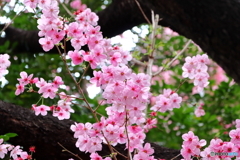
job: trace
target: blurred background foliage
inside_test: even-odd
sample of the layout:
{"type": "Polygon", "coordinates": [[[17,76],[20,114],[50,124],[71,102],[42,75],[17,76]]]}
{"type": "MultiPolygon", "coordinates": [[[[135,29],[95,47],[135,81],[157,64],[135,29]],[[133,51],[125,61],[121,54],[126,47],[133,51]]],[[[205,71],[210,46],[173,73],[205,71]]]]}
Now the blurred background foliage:
{"type": "MultiPolygon", "coordinates": [[[[239,118],[240,112],[240,104],[238,100],[240,96],[240,86],[234,83],[231,78],[227,77],[213,61],[209,66],[209,71],[211,76],[210,83],[202,94],[196,94],[193,89],[193,83],[187,79],[184,84],[181,76],[182,72],[181,68],[184,62],[185,56],[193,56],[197,54],[203,54],[200,48],[196,44],[191,44],[185,52],[176,61],[173,65],[153,78],[151,89],[153,95],[156,96],[162,93],[163,89],[169,88],[174,90],[178,89],[177,93],[183,97],[184,101],[179,109],[174,109],[173,111],[164,113],[158,113],[158,123],[157,128],[151,130],[148,134],[147,140],[155,142],[166,147],[180,149],[182,142],[181,135],[191,130],[202,139],[205,139],[209,142],[212,138],[221,138],[225,141],[229,141],[228,132],[234,127],[234,120],[239,118]],[[207,114],[201,117],[196,117],[194,112],[199,103],[204,103],[203,108],[207,114]]],[[[25,71],[29,74],[33,73],[35,77],[40,77],[51,81],[56,76],[60,76],[64,78],[65,85],[69,87],[68,94],[76,95],[76,87],[68,74],[64,65],[58,53],[54,54],[38,53],[29,53],[15,54],[8,49],[9,42],[0,45],[0,50],[11,55],[11,65],[9,69],[9,74],[5,76],[6,80],[1,81],[0,95],[0,99],[4,101],[17,104],[24,107],[31,108],[31,105],[36,103],[40,98],[38,94],[30,93],[24,93],[19,96],[14,95],[18,78],[21,71],[25,71]]],[[[167,28],[159,27],[157,31],[155,49],[157,53],[156,60],[152,69],[156,71],[167,64],[183,47],[188,40],[167,28]]],[[[134,27],[131,31],[134,36],[137,37],[136,46],[130,50],[134,58],[139,60],[143,59],[147,60],[146,58],[150,51],[151,43],[150,35],[151,33],[151,26],[143,25],[142,26],[134,27]],[[147,34],[142,34],[144,32],[147,34]]],[[[15,18],[12,26],[27,30],[37,30],[36,16],[32,13],[22,13],[15,18]]],[[[81,122],[95,122],[89,111],[83,107],[84,103],[81,101],[76,101],[74,107],[75,113],[70,116],[73,120],[81,122]]],[[[5,20],[13,19],[17,12],[23,8],[21,1],[17,0],[16,3],[10,4],[0,9],[1,22],[5,20]]],[[[100,11],[109,5],[112,1],[104,0],[81,0],[94,11],[100,11]]],[[[78,80],[82,74],[86,66],[71,66],[71,62],[67,61],[72,73],[78,80]]],[[[87,97],[88,101],[93,108],[97,107],[101,101],[101,94],[99,94],[93,99],[87,97]]],[[[142,72],[147,69],[132,62],[131,63],[133,70],[137,72],[142,72]]],[[[48,99],[43,102],[49,105],[55,104],[57,100],[48,99]]],[[[98,108],[98,112],[105,115],[105,107],[103,106],[98,108]]],[[[61,7],[61,16],[68,16],[65,10],[61,7]]],[[[65,5],[73,12],[74,10],[70,8],[69,2],[65,5]]],[[[88,79],[89,75],[82,78],[88,79]]],[[[153,105],[154,100],[150,100],[153,103],[148,106],[153,105]]]]}

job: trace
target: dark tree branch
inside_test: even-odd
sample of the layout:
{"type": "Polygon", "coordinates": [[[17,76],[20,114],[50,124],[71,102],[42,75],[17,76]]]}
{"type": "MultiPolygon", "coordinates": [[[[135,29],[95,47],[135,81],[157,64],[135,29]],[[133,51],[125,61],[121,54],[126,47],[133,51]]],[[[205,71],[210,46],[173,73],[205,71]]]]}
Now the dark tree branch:
{"type": "MultiPolygon", "coordinates": [[[[75,157],[67,152],[62,152],[63,149],[57,144],[59,143],[70,151],[78,155],[84,160],[90,159],[88,154],[79,151],[75,146],[76,140],[73,136],[73,132],[70,130],[70,126],[75,123],[70,120],[66,120],[60,121],[56,118],[49,115],[45,116],[37,116],[29,109],[23,108],[6,102],[0,101],[0,135],[8,133],[16,133],[19,135],[17,137],[10,139],[10,143],[23,146],[26,151],[31,146],[36,146],[36,153],[34,153],[34,157],[38,160],[66,160],[70,158],[74,158],[75,157]]],[[[170,159],[179,154],[179,151],[162,147],[152,143],[151,145],[155,148],[155,157],[158,158],[170,159]]],[[[106,156],[110,154],[108,147],[104,144],[103,150],[98,154],[106,156]]],[[[125,147],[123,145],[114,147],[122,154],[126,154],[125,147]]],[[[119,155],[118,160],[126,160],[119,155]]],[[[180,155],[176,160],[181,158],[180,155]]]]}

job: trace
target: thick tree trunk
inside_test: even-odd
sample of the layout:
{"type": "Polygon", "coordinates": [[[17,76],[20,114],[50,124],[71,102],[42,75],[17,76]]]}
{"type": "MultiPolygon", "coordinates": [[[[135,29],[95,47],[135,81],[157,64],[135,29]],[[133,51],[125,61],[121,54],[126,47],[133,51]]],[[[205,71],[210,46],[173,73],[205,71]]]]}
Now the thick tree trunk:
{"type": "MultiPolygon", "coordinates": [[[[73,133],[70,129],[70,126],[75,123],[70,120],[66,120],[60,121],[56,118],[49,115],[45,116],[37,116],[29,109],[23,108],[6,102],[0,101],[0,135],[8,133],[17,133],[18,136],[9,140],[9,142],[15,145],[20,145],[24,147],[24,150],[28,150],[29,146],[36,146],[36,153],[34,153],[34,157],[38,160],[66,160],[70,158],[76,159],[75,157],[67,152],[62,152],[63,148],[58,145],[58,142],[70,151],[77,155],[84,160],[90,159],[88,154],[79,151],[75,146],[76,139],[73,137],[73,133]]],[[[152,144],[155,150],[155,157],[158,158],[170,159],[178,155],[179,151],[162,147],[155,144],[152,144]]],[[[108,147],[104,144],[103,150],[99,153],[102,155],[109,155],[110,153],[108,147]]],[[[126,152],[124,145],[115,147],[120,153],[126,154],[126,152]]],[[[119,155],[118,160],[124,160],[126,159],[120,156],[119,155]]],[[[180,155],[179,157],[175,159],[181,159],[180,155]]]]}

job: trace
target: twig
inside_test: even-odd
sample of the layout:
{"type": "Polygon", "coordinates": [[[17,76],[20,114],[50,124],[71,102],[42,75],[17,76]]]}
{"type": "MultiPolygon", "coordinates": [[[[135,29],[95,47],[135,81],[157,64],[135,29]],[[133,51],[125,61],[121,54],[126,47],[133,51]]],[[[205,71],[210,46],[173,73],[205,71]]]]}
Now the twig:
{"type": "Polygon", "coordinates": [[[57,0],[58,2],[59,3],[60,3],[69,15],[73,18],[75,18],[75,17],[71,12],[65,5],[65,4],[62,3],[58,0],[57,0]]]}
{"type": "Polygon", "coordinates": [[[149,24],[151,24],[151,23],[144,12],[141,6],[137,0],[135,0],[135,1],[139,8],[144,17],[149,24]]]}
{"type": "Polygon", "coordinates": [[[81,81],[88,70],[90,66],[90,64],[88,64],[86,68],[85,67],[84,71],[80,77],[79,81],[78,82],[79,86],[81,82],[81,81]]]}
{"type": "Polygon", "coordinates": [[[129,157],[126,157],[126,156],[122,154],[114,148],[112,149],[118,154],[127,159],[129,157]]]}
{"type": "Polygon", "coordinates": [[[152,79],[152,66],[154,61],[155,53],[156,55],[155,50],[155,45],[156,37],[155,39],[156,30],[158,25],[159,17],[158,15],[155,16],[153,11],[151,11],[152,15],[152,25],[153,27],[151,37],[151,52],[149,56],[149,59],[147,69],[147,73],[152,79]]]}
{"type": "Polygon", "coordinates": [[[84,160],[82,159],[78,156],[78,155],[73,153],[67,149],[62,145],[58,142],[58,146],[59,144],[64,150],[62,151],[65,151],[71,154],[81,160],[84,160]]]}
{"type": "MultiPolygon", "coordinates": [[[[150,78],[149,80],[151,84],[152,74],[152,66],[154,61],[155,53],[156,55],[155,50],[155,44],[156,36],[155,38],[156,30],[158,25],[159,17],[158,15],[155,16],[153,11],[151,11],[152,15],[152,26],[153,26],[151,38],[152,42],[151,43],[151,53],[150,53],[148,62],[147,67],[147,76],[148,74],[150,78]]],[[[145,115],[147,115],[147,108],[148,110],[147,106],[145,110],[145,115]]]]}
{"type": "Polygon", "coordinates": [[[182,154],[178,154],[178,155],[172,158],[171,160],[173,160],[182,154]]]}
{"type": "Polygon", "coordinates": [[[9,23],[5,24],[4,28],[0,31],[0,36],[5,29],[6,31],[6,27],[7,29],[11,23],[12,25],[13,20],[18,16],[19,16],[22,11],[25,10],[25,6],[20,12],[13,17],[13,18],[9,23]]]}
{"type": "Polygon", "coordinates": [[[128,156],[130,159],[131,160],[132,160],[132,156],[130,150],[130,141],[127,128],[128,117],[127,116],[128,114],[126,110],[128,110],[126,108],[126,104],[125,107],[126,114],[125,123],[125,129],[127,137],[128,144],[127,148],[128,146],[128,156]]]}
{"type": "Polygon", "coordinates": [[[148,66],[147,65],[147,64],[140,61],[134,58],[133,57],[132,62],[133,62],[144,67],[148,66]]]}
{"type": "Polygon", "coordinates": [[[166,63],[168,64],[164,67],[163,67],[159,70],[152,75],[155,76],[162,72],[163,71],[171,65],[180,55],[184,53],[184,52],[190,44],[190,43],[193,41],[189,40],[188,41],[185,45],[183,49],[178,53],[177,54],[169,63],[166,63]]]}

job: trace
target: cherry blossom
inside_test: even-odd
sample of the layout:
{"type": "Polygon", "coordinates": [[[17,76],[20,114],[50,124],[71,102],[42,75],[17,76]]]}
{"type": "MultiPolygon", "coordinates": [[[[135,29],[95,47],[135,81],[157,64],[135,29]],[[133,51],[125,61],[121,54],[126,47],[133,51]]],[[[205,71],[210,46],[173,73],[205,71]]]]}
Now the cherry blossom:
{"type": "Polygon", "coordinates": [[[37,6],[38,0],[24,0],[24,4],[29,7],[35,9],[37,6]]]}
{"type": "Polygon", "coordinates": [[[48,97],[52,99],[56,96],[56,92],[58,91],[58,88],[52,87],[54,86],[50,83],[45,84],[43,87],[41,87],[38,92],[40,95],[41,93],[44,98],[48,98],[48,97]]]}
{"type": "Polygon", "coordinates": [[[199,93],[203,91],[203,87],[204,88],[209,84],[208,80],[209,78],[209,74],[207,73],[207,69],[208,69],[207,65],[209,62],[208,56],[205,54],[201,55],[199,55],[191,57],[186,57],[185,59],[185,63],[182,68],[183,70],[182,76],[185,78],[193,79],[194,81],[194,85],[196,86],[199,93]]]}
{"type": "Polygon", "coordinates": [[[198,106],[194,112],[196,116],[196,117],[200,117],[204,115],[205,115],[205,111],[203,110],[202,106],[199,106],[199,108],[198,106]]]}
{"type": "Polygon", "coordinates": [[[76,51],[70,51],[69,50],[68,55],[72,60],[73,64],[78,65],[82,63],[83,62],[83,58],[82,55],[84,51],[82,51],[82,50],[78,52],[79,51],[74,50],[76,51]]]}
{"type": "Polygon", "coordinates": [[[54,46],[54,44],[52,40],[48,37],[44,38],[40,38],[39,41],[39,42],[43,48],[44,51],[48,51],[52,49],[54,46]]]}
{"type": "Polygon", "coordinates": [[[39,106],[33,107],[35,112],[35,114],[36,116],[40,114],[43,116],[47,115],[47,111],[50,111],[50,107],[49,107],[45,105],[41,105],[39,106]]]}
{"type": "Polygon", "coordinates": [[[231,137],[231,142],[235,144],[240,144],[240,128],[235,129],[237,130],[231,130],[229,133],[230,139],[231,137]]]}
{"type": "Polygon", "coordinates": [[[18,95],[24,92],[24,88],[25,89],[23,84],[17,84],[16,87],[17,88],[15,92],[15,95],[18,95]]]}
{"type": "Polygon", "coordinates": [[[20,77],[22,77],[17,79],[18,80],[20,84],[25,85],[29,84],[31,79],[32,79],[33,75],[33,74],[28,75],[25,71],[23,71],[20,73],[20,77]]]}

